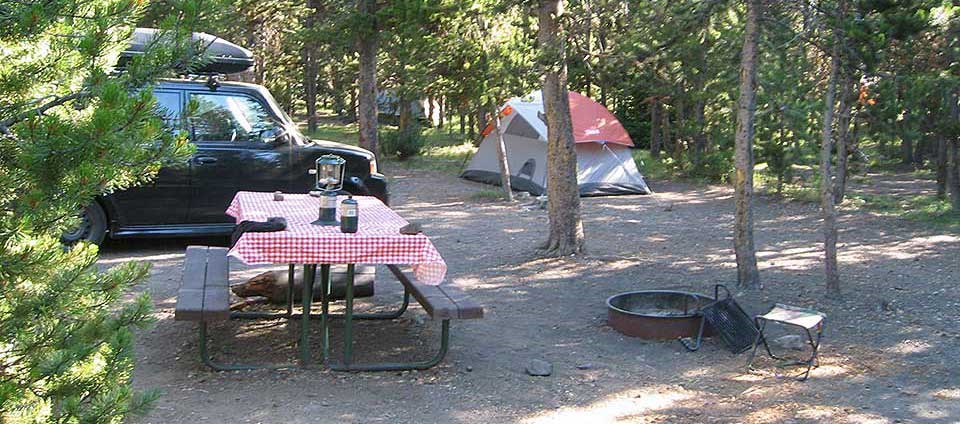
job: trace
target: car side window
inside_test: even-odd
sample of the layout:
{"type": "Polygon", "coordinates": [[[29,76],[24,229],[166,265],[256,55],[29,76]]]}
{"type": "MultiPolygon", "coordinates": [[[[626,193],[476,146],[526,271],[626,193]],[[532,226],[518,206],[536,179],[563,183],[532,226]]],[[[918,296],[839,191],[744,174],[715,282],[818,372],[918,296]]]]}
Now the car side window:
{"type": "Polygon", "coordinates": [[[265,136],[274,133],[277,129],[278,125],[261,102],[254,98],[242,94],[220,93],[191,93],[190,98],[188,121],[192,142],[262,142],[265,136]]]}
{"type": "Polygon", "coordinates": [[[163,120],[166,127],[172,131],[174,131],[180,127],[179,123],[179,119],[181,111],[181,105],[180,94],[177,92],[155,91],[154,96],[156,100],[156,112],[163,120]]]}

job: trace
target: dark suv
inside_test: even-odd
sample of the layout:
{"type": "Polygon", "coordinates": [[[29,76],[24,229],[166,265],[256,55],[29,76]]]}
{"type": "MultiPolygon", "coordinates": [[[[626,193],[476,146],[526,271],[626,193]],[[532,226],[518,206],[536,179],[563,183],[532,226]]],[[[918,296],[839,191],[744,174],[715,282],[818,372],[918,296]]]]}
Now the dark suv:
{"type": "Polygon", "coordinates": [[[62,236],[65,243],[87,240],[99,244],[108,232],[111,238],[227,235],[234,229],[234,220],[224,212],[237,191],[281,191],[291,193],[306,193],[314,187],[314,177],[307,174],[317,158],[326,154],[335,154],[346,159],[345,190],[355,194],[375,196],[388,202],[385,177],[378,172],[374,154],[367,150],[339,143],[309,139],[301,133],[264,87],[251,84],[201,79],[197,80],[163,80],[154,89],[158,105],[164,111],[169,126],[186,132],[197,148],[195,155],[186,163],[161,169],[152,183],[103,196],[83,211],[81,227],[62,236]]]}

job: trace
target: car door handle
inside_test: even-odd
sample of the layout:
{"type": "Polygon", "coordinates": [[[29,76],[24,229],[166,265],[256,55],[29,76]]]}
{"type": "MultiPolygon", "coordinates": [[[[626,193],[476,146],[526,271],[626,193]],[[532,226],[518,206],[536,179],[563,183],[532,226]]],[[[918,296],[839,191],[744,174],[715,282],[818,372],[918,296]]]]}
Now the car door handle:
{"type": "Polygon", "coordinates": [[[200,156],[202,157],[197,157],[193,159],[194,163],[199,164],[212,164],[217,162],[217,158],[212,157],[200,156]]]}

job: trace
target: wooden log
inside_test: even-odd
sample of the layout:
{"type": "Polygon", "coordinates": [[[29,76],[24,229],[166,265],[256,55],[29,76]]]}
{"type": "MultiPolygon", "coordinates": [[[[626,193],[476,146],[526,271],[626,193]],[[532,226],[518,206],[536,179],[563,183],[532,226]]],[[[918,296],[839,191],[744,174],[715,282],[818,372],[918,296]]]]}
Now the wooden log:
{"type": "MultiPolygon", "coordinates": [[[[288,285],[288,271],[268,271],[251,278],[247,282],[231,286],[231,291],[239,297],[249,297],[260,296],[268,299],[268,303],[281,304],[286,302],[288,285]]],[[[369,297],[374,295],[375,266],[356,265],[355,269],[354,288],[354,297],[369,297]]],[[[331,271],[332,283],[332,299],[343,299],[346,285],[346,266],[333,266],[331,271]]],[[[302,297],[303,278],[302,271],[298,268],[294,278],[294,301],[299,302],[302,297]]],[[[320,300],[321,282],[318,269],[318,275],[314,285],[313,295],[315,302],[320,300]]]]}

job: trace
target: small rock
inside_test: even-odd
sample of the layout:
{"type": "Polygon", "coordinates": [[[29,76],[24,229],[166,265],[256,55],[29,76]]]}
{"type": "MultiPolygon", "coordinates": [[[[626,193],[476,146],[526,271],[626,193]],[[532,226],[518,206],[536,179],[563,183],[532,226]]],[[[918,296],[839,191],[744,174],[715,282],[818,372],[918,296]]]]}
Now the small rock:
{"type": "Polygon", "coordinates": [[[547,207],[548,200],[546,195],[542,195],[537,197],[537,203],[535,203],[536,208],[539,209],[546,209],[547,207]]]}
{"type": "Polygon", "coordinates": [[[473,371],[473,367],[468,365],[467,367],[466,365],[466,370],[467,372],[471,372],[473,371]]]}
{"type": "Polygon", "coordinates": [[[784,349],[799,350],[804,350],[806,345],[803,338],[799,335],[785,335],[772,340],[772,342],[774,345],[784,349]]]}
{"type": "Polygon", "coordinates": [[[532,359],[527,365],[525,370],[528,375],[535,376],[551,376],[553,369],[553,365],[549,362],[543,360],[537,359],[532,359]]]}
{"type": "Polygon", "coordinates": [[[594,368],[594,364],[590,363],[582,363],[584,364],[580,364],[575,367],[579,370],[587,370],[592,369],[594,368]]]}
{"type": "Polygon", "coordinates": [[[895,310],[895,307],[892,302],[885,299],[882,299],[877,306],[878,313],[879,312],[891,312],[895,310]]]}

